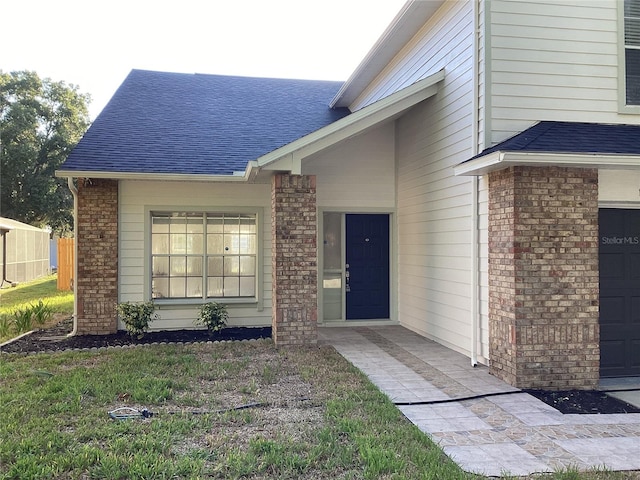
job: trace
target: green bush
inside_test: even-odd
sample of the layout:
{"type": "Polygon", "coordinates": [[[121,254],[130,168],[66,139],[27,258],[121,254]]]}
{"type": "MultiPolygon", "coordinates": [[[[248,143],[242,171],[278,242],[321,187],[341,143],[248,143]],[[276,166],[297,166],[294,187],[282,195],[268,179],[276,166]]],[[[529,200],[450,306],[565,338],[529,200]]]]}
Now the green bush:
{"type": "Polygon", "coordinates": [[[216,302],[210,302],[204,304],[199,307],[199,312],[198,317],[195,321],[196,325],[206,326],[210,335],[223,329],[226,325],[228,314],[226,306],[216,302]]]}
{"type": "Polygon", "coordinates": [[[158,318],[158,314],[154,313],[155,307],[152,301],[138,303],[132,302],[124,302],[117,305],[117,313],[125,324],[127,330],[131,336],[135,336],[138,338],[142,338],[149,327],[149,324],[154,320],[158,318]]]}
{"type": "Polygon", "coordinates": [[[0,318],[0,339],[11,336],[10,335],[12,330],[12,322],[9,316],[1,313],[0,318]]]}
{"type": "Polygon", "coordinates": [[[42,326],[53,316],[53,309],[48,304],[44,303],[41,298],[36,304],[32,304],[28,307],[31,311],[32,317],[37,325],[42,326]]]}
{"type": "Polygon", "coordinates": [[[18,334],[21,334],[32,330],[32,313],[31,308],[27,307],[23,309],[17,309],[13,311],[13,320],[15,332],[18,334]]]}

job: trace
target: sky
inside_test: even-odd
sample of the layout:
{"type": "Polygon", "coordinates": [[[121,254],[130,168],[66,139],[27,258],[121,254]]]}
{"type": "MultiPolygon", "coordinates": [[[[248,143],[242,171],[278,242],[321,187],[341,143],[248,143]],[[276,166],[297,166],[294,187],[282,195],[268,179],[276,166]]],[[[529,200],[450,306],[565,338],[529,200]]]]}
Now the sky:
{"type": "Polygon", "coordinates": [[[326,80],[346,80],[372,47],[407,0],[55,0],[17,0],[3,3],[0,14],[3,19],[0,30],[0,71],[34,70],[40,77],[75,85],[80,92],[91,94],[90,117],[94,120],[132,68],[174,72],[326,80]]]}

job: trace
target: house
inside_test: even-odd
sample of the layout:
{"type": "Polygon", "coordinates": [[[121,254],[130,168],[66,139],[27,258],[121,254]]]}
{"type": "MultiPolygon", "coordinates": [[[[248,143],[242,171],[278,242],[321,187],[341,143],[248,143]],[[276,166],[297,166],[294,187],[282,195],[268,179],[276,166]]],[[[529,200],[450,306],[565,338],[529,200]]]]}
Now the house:
{"type": "Polygon", "coordinates": [[[191,327],[194,306],[210,298],[227,303],[233,325],[255,326],[272,325],[274,341],[279,345],[315,343],[318,325],[398,324],[462,353],[514,386],[552,389],[596,387],[601,376],[640,375],[640,335],[638,307],[640,240],[640,0],[586,2],[409,0],[345,84],[133,71],[59,171],[76,194],[78,250],[77,333],[107,333],[118,328],[113,307],[116,302],[154,299],[161,317],[155,328],[191,327]]]}

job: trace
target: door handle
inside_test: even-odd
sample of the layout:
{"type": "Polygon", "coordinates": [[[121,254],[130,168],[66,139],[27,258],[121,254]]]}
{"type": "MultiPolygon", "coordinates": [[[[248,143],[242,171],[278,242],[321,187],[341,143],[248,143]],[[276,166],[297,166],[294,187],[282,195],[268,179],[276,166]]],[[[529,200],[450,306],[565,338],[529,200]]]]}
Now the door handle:
{"type": "Polygon", "coordinates": [[[349,264],[346,264],[345,273],[345,292],[348,293],[350,292],[350,285],[349,283],[350,279],[349,264]]]}

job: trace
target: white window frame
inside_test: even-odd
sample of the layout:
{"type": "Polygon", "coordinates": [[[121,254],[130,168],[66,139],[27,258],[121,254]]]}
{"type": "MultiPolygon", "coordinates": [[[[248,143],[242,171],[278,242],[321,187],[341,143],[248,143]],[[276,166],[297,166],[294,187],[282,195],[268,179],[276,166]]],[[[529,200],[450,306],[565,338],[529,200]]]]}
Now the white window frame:
{"type": "MultiPolygon", "coordinates": [[[[618,2],[618,91],[619,113],[626,114],[640,114],[640,104],[627,104],[626,83],[626,53],[627,47],[625,37],[625,4],[626,0],[622,0],[618,2]]],[[[640,49],[640,46],[635,48],[640,49]]]]}
{"type": "MultiPolygon", "coordinates": [[[[260,308],[262,300],[262,293],[264,285],[263,278],[263,244],[264,240],[263,221],[263,209],[258,207],[234,208],[227,207],[215,208],[205,208],[199,207],[193,208],[181,206],[146,206],[145,211],[145,249],[144,256],[145,278],[145,298],[152,299],[158,306],[167,305],[198,305],[208,302],[215,301],[229,305],[256,305],[260,308]],[[203,214],[254,215],[256,224],[255,281],[255,295],[240,297],[205,297],[175,298],[153,298],[152,285],[152,255],[152,215],[162,213],[192,213],[203,214]]],[[[206,290],[207,273],[206,264],[203,273],[203,285],[206,290]]],[[[203,254],[206,260],[206,249],[203,254]]]]}

